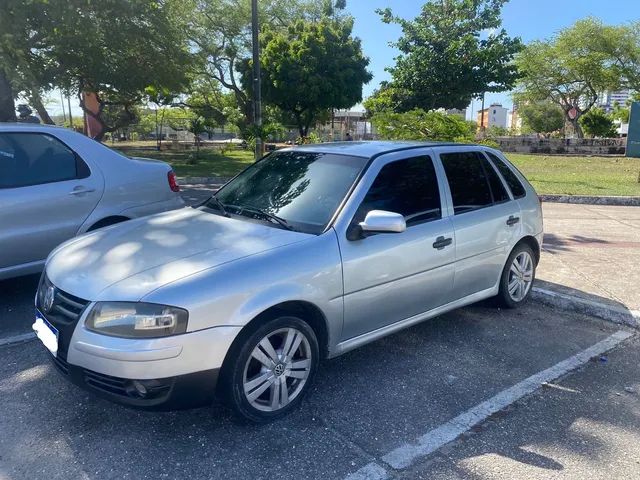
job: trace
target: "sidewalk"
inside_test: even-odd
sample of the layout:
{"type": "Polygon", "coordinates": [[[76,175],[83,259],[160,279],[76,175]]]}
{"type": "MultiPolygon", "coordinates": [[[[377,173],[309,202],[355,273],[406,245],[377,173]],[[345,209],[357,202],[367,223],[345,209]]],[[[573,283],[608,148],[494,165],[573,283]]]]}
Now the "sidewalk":
{"type": "Polygon", "coordinates": [[[607,304],[635,312],[640,311],[640,207],[605,206],[550,203],[543,203],[545,237],[542,256],[537,275],[537,287],[575,296],[591,301],[607,304]]]}

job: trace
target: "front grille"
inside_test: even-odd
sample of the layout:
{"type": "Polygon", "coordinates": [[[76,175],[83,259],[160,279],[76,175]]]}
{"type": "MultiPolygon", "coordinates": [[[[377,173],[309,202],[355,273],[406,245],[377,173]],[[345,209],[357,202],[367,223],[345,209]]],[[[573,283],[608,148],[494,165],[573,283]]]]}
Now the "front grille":
{"type": "Polygon", "coordinates": [[[85,383],[92,388],[105,393],[133,399],[142,399],[151,400],[166,396],[169,392],[174,378],[159,379],[155,380],[140,380],[135,382],[131,380],[112,376],[85,369],[82,370],[85,383]],[[147,392],[143,395],[137,392],[134,385],[136,383],[142,383],[147,392]]]}
{"type": "Polygon", "coordinates": [[[64,374],[67,369],[66,360],[70,341],[78,321],[87,306],[90,302],[68,293],[54,286],[44,272],[38,288],[36,299],[36,305],[40,313],[45,317],[47,321],[57,329],[59,333],[58,338],[58,350],[57,354],[60,361],[54,359],[56,365],[64,374]],[[47,291],[53,292],[53,303],[47,306],[47,291]]]}
{"type": "Polygon", "coordinates": [[[45,314],[47,319],[56,323],[60,322],[65,324],[76,323],[84,310],[90,302],[65,292],[54,286],[44,273],[38,290],[37,299],[37,305],[41,312],[45,314]],[[45,303],[46,296],[49,289],[53,289],[54,293],[54,297],[52,306],[47,311],[45,303]]]}
{"type": "Polygon", "coordinates": [[[84,370],[84,379],[87,384],[99,390],[109,393],[123,396],[127,396],[126,384],[127,380],[120,378],[98,373],[90,370],[84,370]]]}

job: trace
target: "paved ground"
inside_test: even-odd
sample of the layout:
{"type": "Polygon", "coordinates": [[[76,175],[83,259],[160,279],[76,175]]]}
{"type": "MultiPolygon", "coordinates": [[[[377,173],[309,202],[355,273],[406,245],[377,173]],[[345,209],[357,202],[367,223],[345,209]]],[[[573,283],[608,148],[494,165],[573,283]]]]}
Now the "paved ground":
{"type": "MultiPolygon", "coordinates": [[[[321,369],[314,389],[298,411],[281,421],[262,427],[239,424],[220,406],[176,413],[150,413],[133,411],[98,399],[66,382],[50,364],[44,349],[37,341],[0,348],[0,479],[135,478],[343,478],[371,464],[382,465],[387,478],[409,476],[435,468],[432,463],[419,463],[408,469],[396,471],[381,460],[386,454],[517,383],[609,337],[616,327],[533,304],[519,311],[501,311],[485,304],[451,313],[327,362],[321,369]]],[[[492,428],[502,433],[497,453],[516,448],[523,439],[563,443],[569,424],[581,429],[585,450],[614,451],[629,444],[615,455],[634,454],[640,441],[640,424],[629,420],[640,413],[637,403],[628,403],[620,413],[618,405],[628,397],[617,398],[610,389],[625,393],[620,382],[636,382],[638,347],[632,340],[627,347],[636,356],[619,355],[587,367],[593,385],[602,377],[611,376],[611,384],[602,385],[597,396],[580,386],[582,393],[566,396],[569,390],[545,389],[532,402],[541,402],[536,408],[515,406],[513,411],[498,415],[488,427],[471,437],[485,453],[492,443],[492,428]],[[554,407],[567,428],[559,429],[556,421],[548,421],[554,407]],[[613,435],[610,442],[601,430],[604,423],[613,435]],[[591,411],[590,421],[582,421],[581,410],[591,411]],[[570,402],[568,411],[556,402],[570,402]],[[599,418],[601,410],[609,410],[606,417],[599,418]]],[[[538,455],[549,457],[545,465],[568,465],[575,453],[560,448],[536,454],[512,456],[514,462],[542,462],[538,455]]],[[[458,463],[469,456],[447,458],[461,448],[470,448],[467,441],[434,454],[447,479],[447,469],[460,473],[458,463]]],[[[503,462],[488,462],[503,469],[503,462]]]]}
{"type": "MultiPolygon", "coordinates": [[[[640,341],[635,336],[587,362],[594,349],[618,335],[618,326],[530,302],[524,309],[509,311],[495,309],[488,302],[444,315],[323,364],[314,387],[300,409],[285,419],[263,427],[239,423],[220,405],[185,412],[151,413],[134,411],[102,401],[66,382],[49,363],[48,355],[38,341],[3,346],[3,339],[29,331],[37,275],[0,283],[0,480],[37,479],[205,478],[210,479],[406,479],[420,478],[455,479],[640,478],[640,381],[636,370],[640,360],[640,341]],[[513,394],[520,386],[564,365],[560,372],[572,370],[578,357],[587,364],[520,399],[513,394]],[[450,444],[444,434],[448,425],[459,427],[462,414],[475,425],[450,444]],[[477,416],[487,402],[509,406],[485,419],[477,416]],[[395,452],[415,451],[410,462],[400,467],[390,459],[395,452]],[[413,447],[430,443],[437,446],[428,455],[413,447]]],[[[581,206],[545,205],[546,227],[553,234],[547,238],[543,262],[565,262],[563,282],[577,278],[572,290],[603,296],[586,276],[575,274],[575,264],[589,261],[581,249],[587,248],[593,258],[609,255],[619,258],[636,240],[639,223],[627,209],[615,213],[617,220],[606,220],[613,210],[580,211],[581,206]]],[[[183,192],[190,203],[207,197],[211,186],[191,186],[183,192]]],[[[607,273],[617,261],[598,263],[607,273]]],[[[622,286],[619,300],[636,286],[622,286]]],[[[623,263],[620,270],[633,276],[634,270],[623,263]]]]}
{"type": "Polygon", "coordinates": [[[555,289],[600,302],[610,302],[631,310],[640,311],[640,207],[626,207],[547,203],[543,203],[545,235],[543,256],[538,272],[538,278],[559,286],[555,289]]]}
{"type": "Polygon", "coordinates": [[[542,389],[484,425],[473,434],[460,440],[398,477],[405,479],[520,479],[534,480],[563,479],[640,479],[640,380],[637,373],[640,356],[639,340],[635,339],[608,355],[606,364],[600,361],[591,362],[580,371],[547,388],[542,389]]]}

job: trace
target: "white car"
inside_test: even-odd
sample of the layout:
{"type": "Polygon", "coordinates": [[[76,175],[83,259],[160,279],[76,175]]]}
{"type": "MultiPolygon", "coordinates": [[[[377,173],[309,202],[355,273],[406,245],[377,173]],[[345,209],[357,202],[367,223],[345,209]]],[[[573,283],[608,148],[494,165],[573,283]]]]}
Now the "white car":
{"type": "Polygon", "coordinates": [[[2,124],[0,128],[0,240],[0,280],[38,272],[43,268],[47,255],[59,244],[80,234],[130,219],[183,207],[175,175],[168,164],[155,160],[126,157],[94,140],[64,128],[29,124],[2,124]]]}

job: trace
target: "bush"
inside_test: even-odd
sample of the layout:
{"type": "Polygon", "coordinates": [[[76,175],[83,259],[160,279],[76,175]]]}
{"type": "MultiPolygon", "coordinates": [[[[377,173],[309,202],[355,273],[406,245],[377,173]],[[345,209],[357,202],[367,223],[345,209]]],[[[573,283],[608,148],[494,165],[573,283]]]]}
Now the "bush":
{"type": "Polygon", "coordinates": [[[612,138],[618,136],[615,125],[611,117],[605,113],[602,109],[594,108],[581,117],[579,121],[581,126],[586,134],[592,137],[612,138]]]}
{"type": "Polygon", "coordinates": [[[425,111],[421,109],[417,109],[403,113],[385,112],[376,113],[371,119],[372,124],[374,125],[379,136],[384,139],[395,140],[421,140],[444,141],[457,141],[470,142],[474,140],[475,134],[475,123],[467,121],[458,115],[451,115],[438,111],[425,111]]]}

